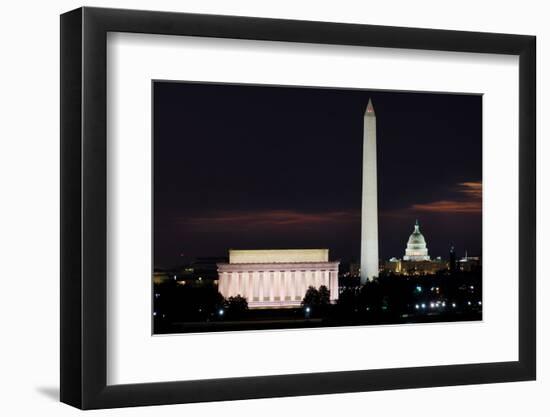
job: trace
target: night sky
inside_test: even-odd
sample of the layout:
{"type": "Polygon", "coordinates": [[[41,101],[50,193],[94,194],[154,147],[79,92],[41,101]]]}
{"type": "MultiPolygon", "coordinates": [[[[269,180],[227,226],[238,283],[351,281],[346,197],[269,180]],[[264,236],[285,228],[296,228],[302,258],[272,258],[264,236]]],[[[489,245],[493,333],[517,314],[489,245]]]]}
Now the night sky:
{"type": "Polygon", "coordinates": [[[155,81],[153,90],[154,118],[154,263],[157,268],[174,267],[199,256],[226,256],[229,248],[255,249],[266,248],[329,248],[331,259],[358,260],[360,251],[360,229],[363,115],[370,96],[377,118],[379,223],[380,258],[403,257],[407,239],[417,218],[426,239],[430,256],[447,258],[450,244],[454,245],[459,255],[480,255],[481,249],[482,97],[473,95],[410,93],[358,90],[163,82],[155,81]]]}

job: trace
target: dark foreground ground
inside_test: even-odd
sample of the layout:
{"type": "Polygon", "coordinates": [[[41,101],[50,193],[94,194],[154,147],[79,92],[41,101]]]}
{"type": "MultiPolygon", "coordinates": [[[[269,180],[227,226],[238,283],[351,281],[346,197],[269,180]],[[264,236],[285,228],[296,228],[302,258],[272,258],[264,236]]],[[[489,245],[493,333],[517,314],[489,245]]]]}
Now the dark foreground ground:
{"type": "Polygon", "coordinates": [[[255,317],[251,315],[245,319],[230,321],[190,322],[177,322],[159,323],[155,327],[155,334],[215,332],[222,331],[251,330],[289,329],[369,325],[389,325],[419,323],[436,323],[443,322],[476,321],[482,320],[481,311],[473,311],[403,315],[399,316],[391,315],[373,315],[369,317],[351,317],[343,318],[327,316],[306,318],[302,309],[290,309],[286,311],[267,310],[263,312],[271,317],[255,317]]]}
{"type": "Polygon", "coordinates": [[[214,285],[179,285],[175,283],[168,283],[154,287],[153,301],[154,305],[154,334],[189,333],[248,330],[309,328],[347,326],[474,321],[482,320],[482,288],[481,271],[475,272],[408,277],[381,277],[376,281],[362,286],[349,282],[342,285],[338,303],[331,305],[315,305],[305,304],[299,308],[271,309],[232,309],[218,292],[214,285]]]}

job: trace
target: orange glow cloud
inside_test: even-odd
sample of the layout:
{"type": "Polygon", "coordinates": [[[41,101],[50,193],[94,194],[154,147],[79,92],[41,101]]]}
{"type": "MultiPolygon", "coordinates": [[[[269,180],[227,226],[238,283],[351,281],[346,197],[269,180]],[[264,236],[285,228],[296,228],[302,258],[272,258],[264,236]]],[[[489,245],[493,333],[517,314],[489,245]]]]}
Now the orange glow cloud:
{"type": "Polygon", "coordinates": [[[424,204],[416,204],[412,206],[413,210],[429,212],[466,213],[477,213],[481,212],[481,202],[468,202],[452,201],[442,200],[424,204]]]}
{"type": "Polygon", "coordinates": [[[457,184],[456,191],[466,197],[462,200],[440,200],[428,203],[411,205],[411,209],[417,211],[431,212],[448,213],[480,213],[482,210],[482,185],[480,181],[478,182],[465,182],[457,184]]]}
{"type": "Polygon", "coordinates": [[[459,183],[458,186],[458,191],[464,194],[473,198],[473,199],[477,199],[481,200],[482,196],[482,185],[480,181],[476,182],[467,182],[459,183]]]}
{"type": "Polygon", "coordinates": [[[288,226],[303,226],[316,225],[320,226],[338,223],[346,223],[358,221],[360,217],[360,212],[350,211],[339,211],[312,213],[307,213],[291,210],[271,210],[260,212],[228,212],[214,213],[210,215],[181,219],[181,223],[195,226],[222,225],[240,227],[256,227],[260,228],[265,227],[288,226]]]}

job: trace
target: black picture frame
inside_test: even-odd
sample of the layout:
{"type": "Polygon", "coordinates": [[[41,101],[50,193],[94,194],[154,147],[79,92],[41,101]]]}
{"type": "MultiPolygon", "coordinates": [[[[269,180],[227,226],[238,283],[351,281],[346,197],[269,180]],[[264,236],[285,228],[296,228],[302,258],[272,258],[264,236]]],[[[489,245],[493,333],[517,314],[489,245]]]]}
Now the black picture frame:
{"type": "Polygon", "coordinates": [[[536,147],[535,143],[536,73],[536,38],[531,36],[288,20],[83,7],[61,15],[61,353],[61,401],[79,408],[88,409],[276,397],[533,380],[536,376],[536,147]],[[519,56],[519,321],[519,361],[505,362],[265,376],[107,386],[107,305],[106,246],[107,242],[106,105],[106,41],[108,32],[123,32],[329,44],[515,55],[519,56]]]}

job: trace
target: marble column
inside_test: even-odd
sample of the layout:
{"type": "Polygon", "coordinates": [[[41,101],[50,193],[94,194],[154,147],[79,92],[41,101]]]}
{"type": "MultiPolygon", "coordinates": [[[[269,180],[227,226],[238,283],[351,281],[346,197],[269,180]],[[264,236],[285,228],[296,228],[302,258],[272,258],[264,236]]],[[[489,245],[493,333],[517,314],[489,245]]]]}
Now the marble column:
{"type": "Polygon", "coordinates": [[[236,295],[234,296],[239,295],[243,296],[244,290],[244,279],[243,274],[244,273],[240,272],[236,275],[238,276],[237,287],[235,294],[236,295]]]}
{"type": "Polygon", "coordinates": [[[329,286],[330,292],[330,296],[331,300],[337,300],[339,295],[338,276],[338,272],[336,271],[331,271],[330,274],[330,288],[329,286]]]}
{"type": "Polygon", "coordinates": [[[219,273],[218,282],[218,292],[222,294],[222,295],[225,294],[225,285],[227,281],[226,274],[227,273],[219,273]]]}
{"type": "Polygon", "coordinates": [[[247,301],[250,301],[252,298],[252,289],[253,291],[252,284],[252,273],[251,271],[247,271],[246,276],[246,283],[247,281],[246,290],[246,296],[247,301]]]}
{"type": "Polygon", "coordinates": [[[322,283],[321,271],[314,270],[313,273],[315,277],[315,286],[318,290],[322,283]]]}
{"type": "Polygon", "coordinates": [[[238,288],[238,273],[234,272],[231,272],[229,276],[230,276],[230,287],[228,292],[228,296],[233,296],[235,295],[238,288]]]}
{"type": "Polygon", "coordinates": [[[259,300],[259,291],[260,277],[260,273],[256,271],[257,272],[253,272],[252,277],[253,283],[252,300],[250,301],[256,301],[256,299],[259,300]]]}
{"type": "Polygon", "coordinates": [[[258,292],[259,301],[264,301],[265,293],[264,287],[265,289],[266,272],[264,271],[260,271],[259,275],[258,292]]]}
{"type": "Polygon", "coordinates": [[[286,271],[285,274],[285,287],[284,285],[285,291],[284,289],[285,293],[284,296],[285,296],[284,300],[291,299],[291,291],[292,275],[292,271],[286,271]]]}
{"type": "Polygon", "coordinates": [[[269,299],[270,301],[274,301],[275,293],[274,291],[275,287],[275,273],[274,271],[270,271],[269,274],[268,287],[269,299]]]}
{"type": "Polygon", "coordinates": [[[302,272],[302,281],[300,284],[300,296],[303,300],[303,298],[308,288],[311,284],[311,272],[306,270],[302,272]]]}
{"type": "Polygon", "coordinates": [[[282,300],[282,296],[284,292],[283,285],[283,276],[284,272],[282,271],[277,271],[276,276],[276,283],[275,296],[279,301],[282,300]]]}

